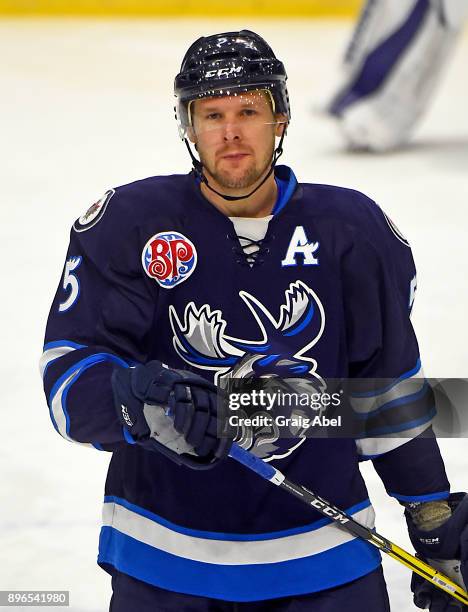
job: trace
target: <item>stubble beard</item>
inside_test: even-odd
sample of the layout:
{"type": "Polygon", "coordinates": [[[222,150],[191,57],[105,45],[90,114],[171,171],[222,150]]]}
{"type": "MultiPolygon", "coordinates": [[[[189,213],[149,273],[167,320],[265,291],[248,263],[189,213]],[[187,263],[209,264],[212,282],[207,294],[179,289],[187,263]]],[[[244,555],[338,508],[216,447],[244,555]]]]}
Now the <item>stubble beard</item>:
{"type": "Polygon", "coordinates": [[[265,173],[270,166],[274,154],[272,154],[262,160],[262,163],[257,165],[254,160],[240,175],[233,172],[218,170],[205,160],[203,155],[200,153],[200,160],[203,166],[222,188],[235,190],[246,189],[254,185],[265,173]]]}
{"type": "Polygon", "coordinates": [[[225,171],[214,171],[208,170],[213,177],[220,186],[227,189],[244,189],[253,185],[262,175],[266,168],[259,170],[255,164],[253,164],[240,175],[233,175],[232,173],[225,171]]]}

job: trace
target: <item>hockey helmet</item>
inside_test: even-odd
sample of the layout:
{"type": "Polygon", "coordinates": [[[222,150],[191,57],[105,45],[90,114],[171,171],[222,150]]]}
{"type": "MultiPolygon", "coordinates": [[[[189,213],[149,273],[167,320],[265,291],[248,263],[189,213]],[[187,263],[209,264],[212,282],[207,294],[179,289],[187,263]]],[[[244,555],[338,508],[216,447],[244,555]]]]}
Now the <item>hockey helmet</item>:
{"type": "Polygon", "coordinates": [[[193,43],[184,56],[179,74],[175,77],[174,92],[176,99],[176,117],[181,138],[186,139],[187,129],[191,124],[190,111],[190,102],[199,99],[216,96],[238,95],[253,90],[266,90],[270,94],[274,112],[284,114],[289,122],[290,116],[290,105],[286,84],[287,76],[283,63],[277,59],[271,48],[261,36],[249,30],[222,33],[200,38],[193,43]]]}

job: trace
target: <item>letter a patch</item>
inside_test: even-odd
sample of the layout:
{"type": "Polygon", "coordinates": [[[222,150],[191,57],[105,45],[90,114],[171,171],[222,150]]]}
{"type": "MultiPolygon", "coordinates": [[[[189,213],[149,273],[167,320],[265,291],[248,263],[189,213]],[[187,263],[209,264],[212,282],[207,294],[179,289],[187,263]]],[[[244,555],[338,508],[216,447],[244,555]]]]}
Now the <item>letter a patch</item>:
{"type": "Polygon", "coordinates": [[[319,242],[310,242],[307,237],[303,226],[297,226],[295,229],[290,241],[285,258],[281,262],[282,267],[299,265],[301,263],[304,265],[319,265],[319,261],[315,254],[319,247],[319,242]],[[296,258],[299,254],[301,258],[296,258]]]}

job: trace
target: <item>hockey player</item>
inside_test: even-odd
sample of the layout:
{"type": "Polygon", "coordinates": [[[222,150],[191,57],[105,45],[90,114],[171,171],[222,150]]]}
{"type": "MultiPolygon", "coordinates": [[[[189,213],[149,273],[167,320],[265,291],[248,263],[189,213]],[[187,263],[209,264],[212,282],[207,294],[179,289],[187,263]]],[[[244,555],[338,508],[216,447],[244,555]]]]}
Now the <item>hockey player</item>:
{"type": "Polygon", "coordinates": [[[366,0],[343,61],[342,81],[327,106],[328,113],[337,118],[345,140],[351,148],[383,152],[405,144],[429,105],[465,22],[468,9],[467,0],[366,0]]]}
{"type": "MultiPolygon", "coordinates": [[[[375,517],[357,463],[371,458],[390,495],[411,507],[406,511],[411,534],[419,555],[457,562],[466,581],[468,501],[462,496],[452,496],[428,415],[409,422],[407,416],[432,402],[426,384],[415,397],[407,385],[422,376],[417,343],[409,318],[415,287],[415,271],[409,244],[376,204],[358,191],[324,185],[298,183],[291,168],[276,165],[291,116],[284,67],[261,36],[246,30],[200,38],[188,49],[174,83],[180,132],[192,156],[194,170],[186,175],[152,177],[107,191],[73,226],[62,279],[51,308],[41,366],[52,422],[64,439],[113,453],[106,483],[98,564],[112,575],[111,611],[293,611],[335,612],[339,610],[384,612],[389,606],[378,552],[365,542],[346,534],[316,513],[227,458],[232,440],[217,435],[216,386],[231,377],[305,376],[312,379],[354,377],[391,377],[395,384],[375,392],[373,400],[404,430],[406,437],[349,439],[260,438],[251,431],[239,443],[370,526],[375,517]]],[[[442,612],[449,598],[415,580],[413,587],[419,602],[442,612]]]]}

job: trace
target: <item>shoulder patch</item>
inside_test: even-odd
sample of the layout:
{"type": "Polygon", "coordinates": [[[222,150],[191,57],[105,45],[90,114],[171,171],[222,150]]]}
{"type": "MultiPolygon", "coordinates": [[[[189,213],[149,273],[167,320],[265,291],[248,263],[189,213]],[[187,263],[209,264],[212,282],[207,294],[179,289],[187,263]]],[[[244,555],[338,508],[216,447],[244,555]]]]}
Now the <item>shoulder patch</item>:
{"type": "Polygon", "coordinates": [[[110,189],[97,201],[89,207],[85,213],[74,222],[73,229],[77,232],[81,232],[89,230],[98,223],[104,214],[108,204],[115,192],[115,189],[110,189]]]}
{"type": "Polygon", "coordinates": [[[409,247],[410,247],[410,245],[408,241],[389,216],[382,210],[382,212],[389,227],[392,232],[397,239],[404,244],[409,247]]]}

